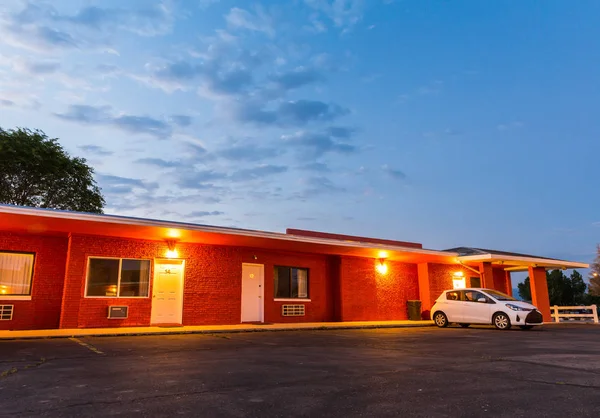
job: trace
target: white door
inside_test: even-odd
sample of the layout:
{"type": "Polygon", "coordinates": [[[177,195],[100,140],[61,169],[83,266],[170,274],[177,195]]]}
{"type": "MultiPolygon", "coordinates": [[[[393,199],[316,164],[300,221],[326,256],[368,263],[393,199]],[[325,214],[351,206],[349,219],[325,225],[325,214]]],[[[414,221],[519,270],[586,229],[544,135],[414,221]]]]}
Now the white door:
{"type": "Polygon", "coordinates": [[[184,273],[184,260],[155,260],[151,322],[153,324],[182,324],[183,295],[184,273]]]}
{"type": "Polygon", "coordinates": [[[474,290],[464,291],[464,301],[463,320],[467,323],[475,323],[490,324],[493,305],[487,302],[490,300],[482,293],[474,290]]]}
{"type": "Polygon", "coordinates": [[[241,310],[241,322],[264,322],[264,265],[258,264],[242,264],[242,287],[241,310]]]}

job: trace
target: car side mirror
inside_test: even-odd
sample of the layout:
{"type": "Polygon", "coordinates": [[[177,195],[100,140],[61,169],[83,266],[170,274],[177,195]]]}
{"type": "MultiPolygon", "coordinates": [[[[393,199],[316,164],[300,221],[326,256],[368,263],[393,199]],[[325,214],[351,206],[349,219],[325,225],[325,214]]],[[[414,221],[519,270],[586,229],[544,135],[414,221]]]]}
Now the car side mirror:
{"type": "Polygon", "coordinates": [[[487,303],[487,299],[485,298],[480,298],[476,300],[478,301],[476,302],[483,303],[487,303]]]}

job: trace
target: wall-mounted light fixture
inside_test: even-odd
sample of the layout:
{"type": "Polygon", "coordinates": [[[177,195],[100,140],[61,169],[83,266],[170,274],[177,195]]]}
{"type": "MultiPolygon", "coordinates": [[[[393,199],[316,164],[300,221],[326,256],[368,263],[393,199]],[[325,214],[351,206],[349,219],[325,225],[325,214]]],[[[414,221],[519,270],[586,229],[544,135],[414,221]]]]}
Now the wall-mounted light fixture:
{"type": "Polygon", "coordinates": [[[174,240],[166,240],[167,246],[168,246],[168,250],[166,253],[166,257],[169,258],[176,258],[178,257],[178,253],[176,249],[176,241],[174,240]]]}
{"type": "Polygon", "coordinates": [[[386,274],[388,271],[388,267],[386,263],[385,262],[385,258],[379,258],[377,263],[376,266],[376,270],[381,274],[386,274]]]}

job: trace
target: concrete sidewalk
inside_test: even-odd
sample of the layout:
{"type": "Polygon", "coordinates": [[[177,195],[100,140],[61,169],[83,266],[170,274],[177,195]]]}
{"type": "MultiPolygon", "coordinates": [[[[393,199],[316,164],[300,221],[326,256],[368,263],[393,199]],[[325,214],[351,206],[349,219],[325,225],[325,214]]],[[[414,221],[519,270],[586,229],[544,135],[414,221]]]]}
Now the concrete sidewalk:
{"type": "Polygon", "coordinates": [[[279,331],[308,330],[341,329],[397,328],[418,327],[426,327],[433,326],[433,321],[363,321],[359,322],[333,322],[311,323],[259,324],[216,325],[200,326],[170,326],[103,328],[66,329],[38,330],[10,331],[0,331],[0,340],[13,339],[44,338],[62,338],[88,336],[114,336],[137,335],[181,334],[202,333],[225,333],[279,331]]]}

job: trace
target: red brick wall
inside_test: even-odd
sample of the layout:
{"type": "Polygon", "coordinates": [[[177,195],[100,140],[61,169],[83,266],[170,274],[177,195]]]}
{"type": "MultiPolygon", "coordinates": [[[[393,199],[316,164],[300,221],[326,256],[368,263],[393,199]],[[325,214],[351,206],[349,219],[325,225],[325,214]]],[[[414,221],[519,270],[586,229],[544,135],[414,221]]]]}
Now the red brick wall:
{"type": "Polygon", "coordinates": [[[11,251],[34,252],[35,256],[31,300],[0,300],[0,304],[14,304],[13,320],[9,321],[0,321],[0,330],[21,329],[34,329],[57,328],[59,323],[67,246],[67,238],[63,237],[17,234],[0,232],[0,250],[11,251]]]}
{"type": "MultiPolygon", "coordinates": [[[[465,277],[468,277],[469,271],[461,268],[461,266],[446,264],[429,264],[430,290],[431,300],[433,304],[444,290],[453,289],[453,273],[459,271],[463,271],[465,277]]],[[[467,281],[467,286],[468,284],[468,278],[467,281]]]]}
{"type": "Polygon", "coordinates": [[[381,274],[376,271],[377,260],[352,257],[341,257],[341,309],[343,321],[396,320],[407,319],[407,312],[406,301],[419,299],[417,265],[390,261],[386,262],[389,271],[385,274],[381,274]]]}
{"type": "MultiPolygon", "coordinates": [[[[177,245],[178,256],[186,260],[183,311],[183,325],[236,324],[241,321],[241,287],[242,263],[264,264],[265,274],[265,322],[316,322],[332,320],[333,308],[327,275],[327,256],[264,251],[237,247],[214,246],[182,243],[177,245]],[[273,269],[275,265],[282,265],[309,268],[309,288],[311,302],[306,302],[306,317],[281,317],[281,305],[285,302],[274,302],[273,297],[273,269]]],[[[151,298],[84,298],[87,259],[91,256],[155,259],[164,257],[167,247],[165,242],[85,236],[72,236],[71,246],[61,324],[61,328],[92,327],[140,326],[150,325],[151,307],[151,298]],[[106,319],[108,305],[129,305],[129,315],[127,319],[106,319]]],[[[149,293],[152,294],[152,279],[149,293]]]]}

